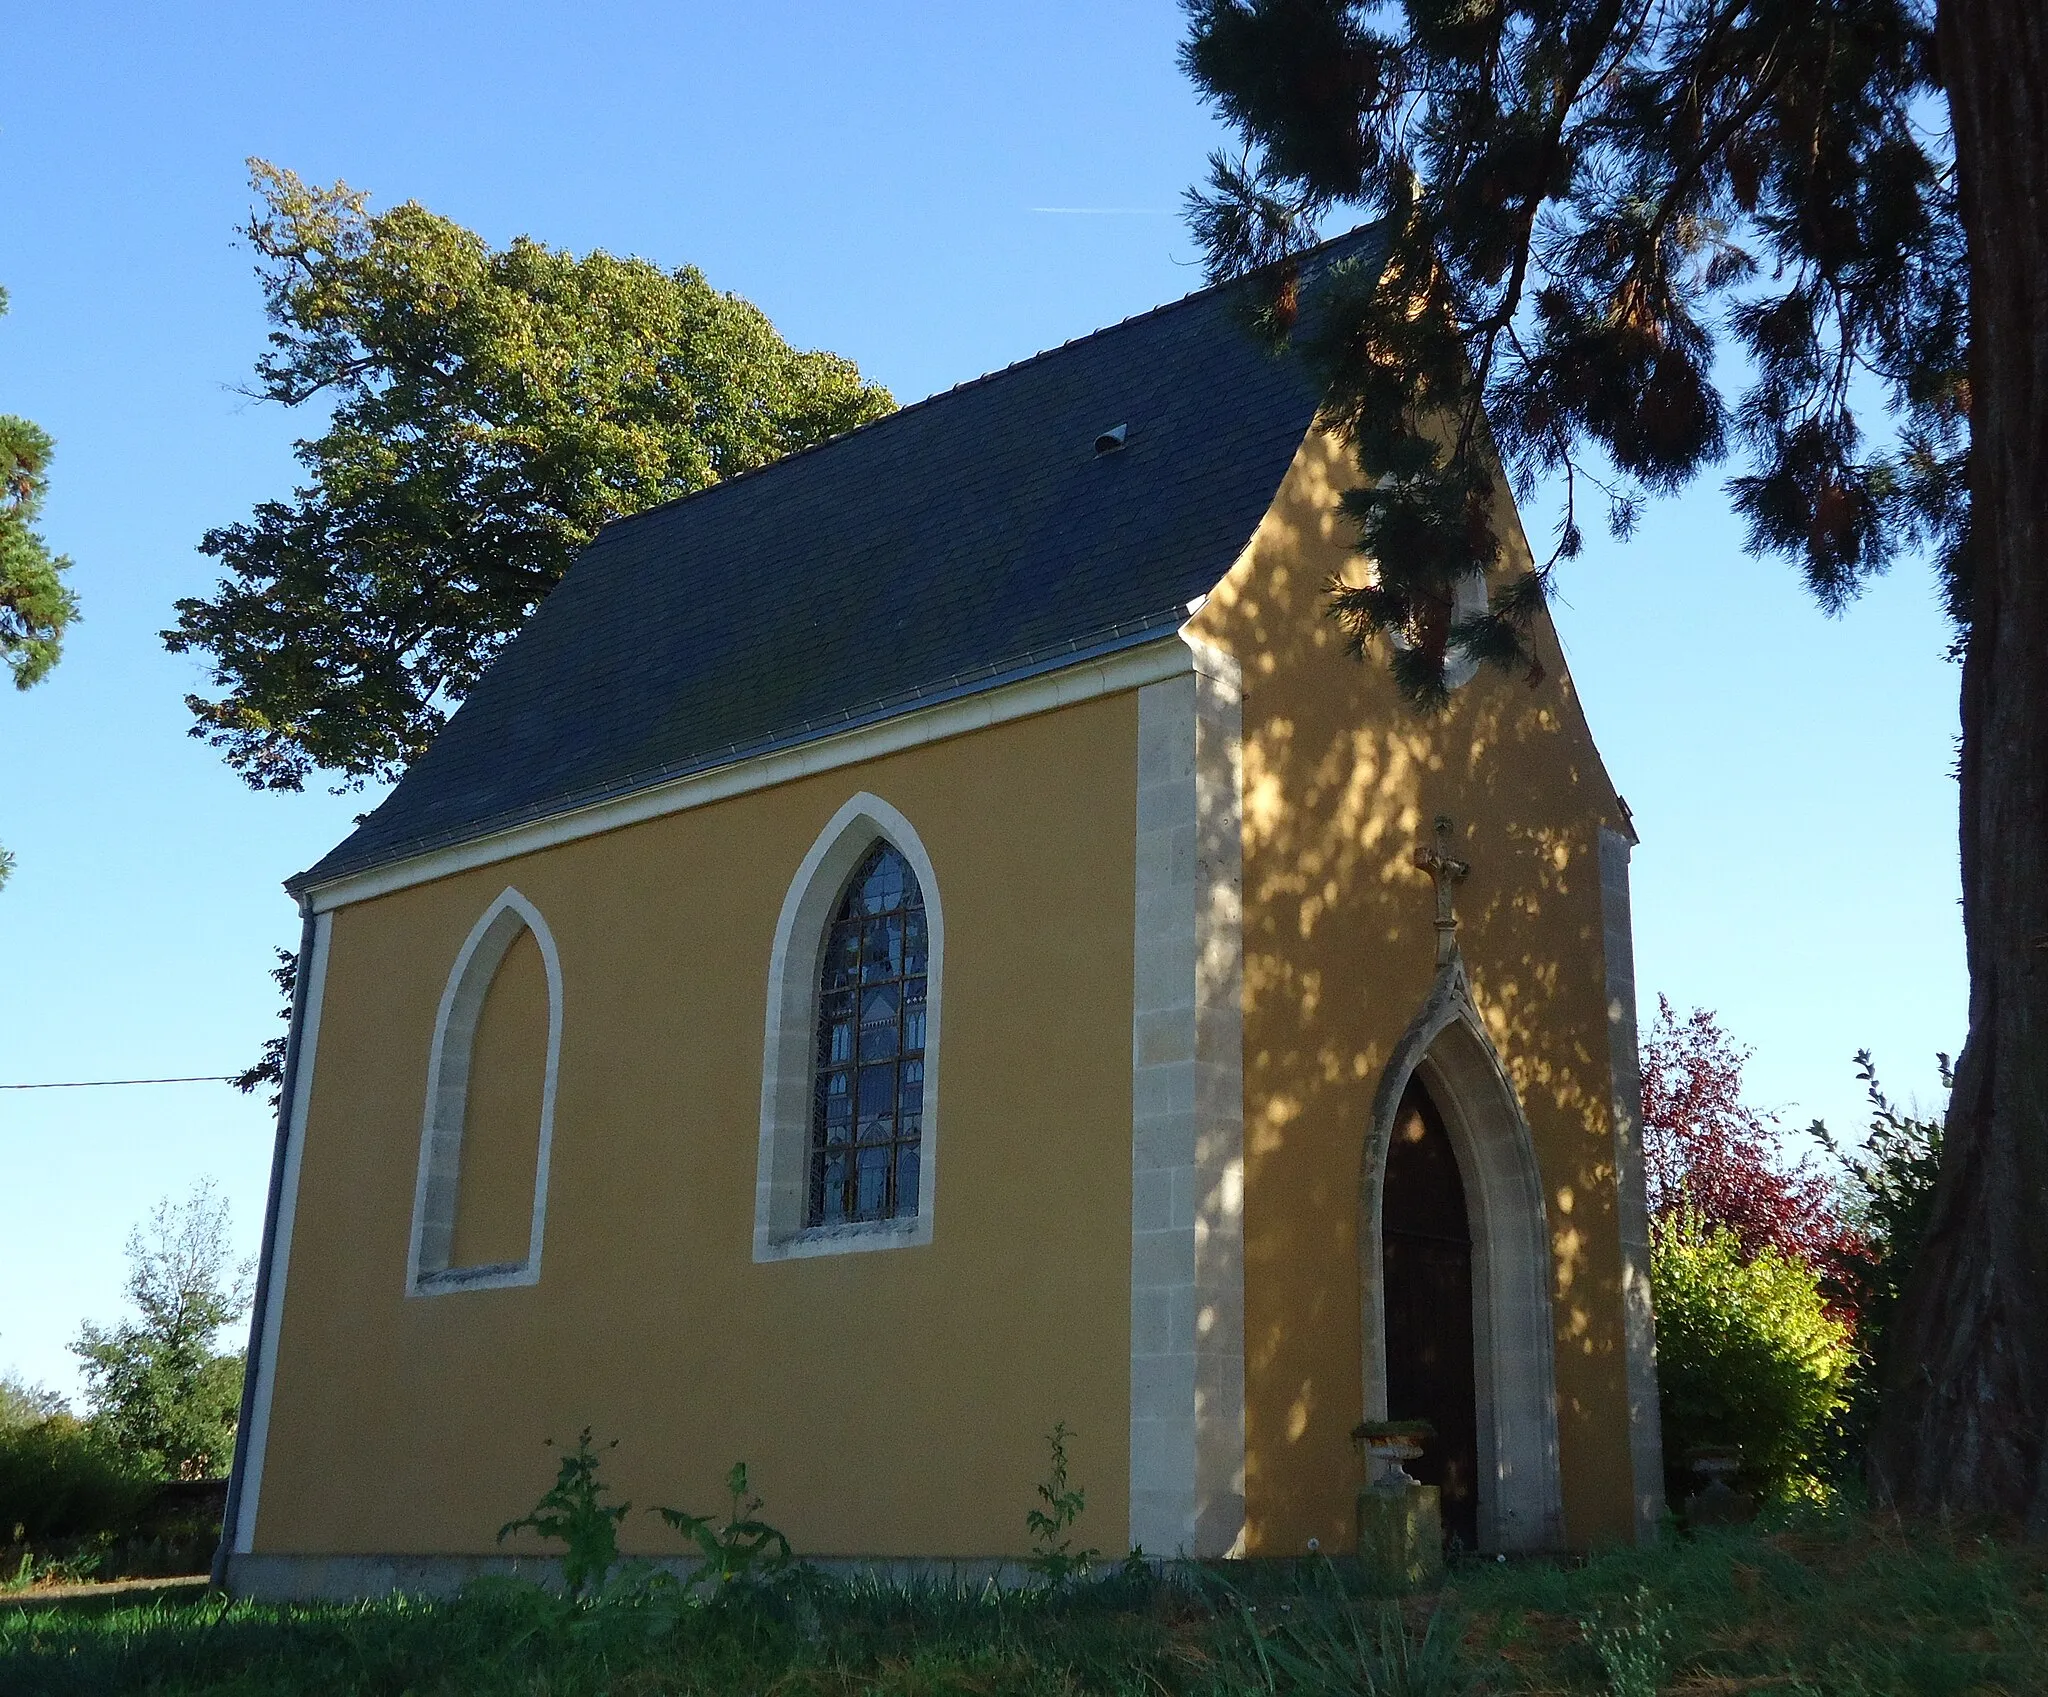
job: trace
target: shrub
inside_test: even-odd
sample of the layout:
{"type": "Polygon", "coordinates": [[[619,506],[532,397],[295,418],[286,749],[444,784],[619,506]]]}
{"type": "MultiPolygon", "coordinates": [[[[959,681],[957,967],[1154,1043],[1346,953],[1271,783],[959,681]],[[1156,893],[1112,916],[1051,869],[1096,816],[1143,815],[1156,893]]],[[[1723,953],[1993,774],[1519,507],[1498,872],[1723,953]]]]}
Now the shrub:
{"type": "Polygon", "coordinates": [[[66,1411],[65,1399],[61,1395],[38,1384],[29,1383],[13,1373],[0,1374],[0,1431],[7,1431],[35,1423],[53,1414],[66,1411]]]}
{"type": "MultiPolygon", "coordinates": [[[[1870,1108],[1869,1130],[1861,1150],[1845,1147],[1818,1121],[1812,1132],[1842,1166],[1846,1209],[1857,1230],[1856,1244],[1839,1266],[1837,1304],[1856,1313],[1856,1359],[1848,1388],[1843,1463],[1853,1466],[1878,1418],[1881,1389],[1888,1375],[1891,1328],[1903,1290],[1925,1237],[1942,1160],[1943,1126],[1940,1120],[1897,1107],[1881,1088],[1869,1050],[1858,1051],[1856,1065],[1870,1108]]],[[[1944,1088],[1953,1087],[1948,1056],[1937,1055],[1944,1088]]]]}
{"type": "Polygon", "coordinates": [[[1685,1488],[1684,1456],[1696,1446],[1739,1446],[1747,1482],[1768,1495],[1783,1495],[1812,1475],[1814,1462],[1827,1448],[1833,1420],[1842,1406],[1853,1351],[1845,1324],[1831,1316],[1812,1269],[1768,1246],[1747,1257],[1736,1234],[1685,1209],[1656,1223],[1651,1261],[1665,1453],[1673,1467],[1674,1490],[1685,1488]]]}
{"type": "Polygon", "coordinates": [[[123,1452],[92,1427],[70,1415],[60,1413],[0,1433],[0,1540],[34,1543],[131,1528],[159,1490],[160,1477],[143,1461],[123,1452]]]}
{"type": "MultiPolygon", "coordinates": [[[[1859,1233],[1843,1214],[1833,1176],[1789,1152],[1777,1116],[1752,1106],[1745,1098],[1744,1068],[1753,1051],[1736,1043],[1710,1010],[1695,1008],[1681,1021],[1667,999],[1660,996],[1658,1018],[1641,1053],[1643,1138],[1649,1208],[1658,1220],[1685,1210],[1736,1233],[1746,1255],[1767,1247],[1804,1264],[1826,1280],[1859,1245],[1859,1233]]],[[[1846,1290],[1829,1290],[1838,1307],[1854,1318],[1846,1290]]]]}

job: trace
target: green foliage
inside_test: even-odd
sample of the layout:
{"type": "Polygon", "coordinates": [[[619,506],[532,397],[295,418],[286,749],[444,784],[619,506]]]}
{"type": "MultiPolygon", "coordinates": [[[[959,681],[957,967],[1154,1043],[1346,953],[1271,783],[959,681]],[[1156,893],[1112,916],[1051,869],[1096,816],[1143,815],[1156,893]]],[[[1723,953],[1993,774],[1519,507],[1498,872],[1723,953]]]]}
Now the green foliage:
{"type": "Polygon", "coordinates": [[[1641,1587],[1621,1605],[1605,1611],[1596,1610],[1581,1623],[1581,1630],[1598,1659],[1607,1678],[1610,1697],[1657,1697],[1670,1674],[1668,1651],[1670,1635],[1668,1612],[1654,1602],[1647,1587],[1641,1587]]]}
{"type": "Polygon", "coordinates": [[[1072,1434],[1061,1420],[1047,1436],[1050,1454],[1049,1477],[1035,1488],[1041,1505],[1026,1512],[1027,1527],[1033,1539],[1033,1551],[1027,1565],[1052,1585],[1059,1585],[1086,1573],[1100,1558],[1099,1549],[1073,1549],[1072,1529],[1086,1508],[1086,1489],[1070,1484],[1067,1443],[1072,1434]]]}
{"type": "MultiPolygon", "coordinates": [[[[500,1543],[516,1531],[527,1530],[564,1544],[563,1581],[572,1598],[603,1588],[618,1560],[617,1527],[630,1510],[630,1503],[608,1504],[603,1500],[609,1488],[597,1477],[602,1454],[591,1447],[592,1429],[585,1427],[574,1450],[562,1453],[556,1479],[529,1514],[502,1525],[496,1537],[500,1543]]],[[[616,1439],[606,1448],[616,1448],[616,1439]]]]}
{"type": "Polygon", "coordinates": [[[168,647],[207,656],[218,696],[189,698],[196,727],[252,786],[297,789],[316,766],[351,784],[396,776],[421,750],[488,663],[602,525],[816,443],[889,410],[891,399],[837,355],[792,350],[753,305],[712,288],[699,273],[594,252],[580,258],[521,236],[503,250],[412,202],[372,215],[361,192],[309,186],[288,171],[254,160],[251,180],[262,203],[243,232],[257,255],[271,334],[254,393],[290,407],[320,399],[332,406],[326,433],[297,447],[307,480],[288,501],[264,502],[249,520],[209,531],[200,546],[229,573],[211,598],[181,599],[168,647]]]}
{"type": "Polygon", "coordinates": [[[285,1028],[265,1040],[258,1060],[231,1080],[234,1088],[246,1095],[261,1087],[268,1086],[270,1107],[274,1113],[280,1110],[285,1059],[289,1043],[289,1031],[295,1003],[298,957],[296,951],[274,949],[278,964],[270,972],[280,996],[277,1018],[285,1028]]]}
{"type": "Polygon", "coordinates": [[[653,1511],[693,1542],[702,1558],[702,1564],[692,1577],[692,1584],[703,1584],[715,1599],[734,1587],[746,1587],[786,1569],[794,1558],[787,1536],[758,1516],[764,1499],[750,1495],[746,1463],[736,1461],[727,1475],[726,1486],[730,1499],[724,1524],[713,1525],[714,1516],[699,1516],[664,1506],[653,1511]]]}
{"type": "MultiPolygon", "coordinates": [[[[6,664],[18,689],[28,689],[47,675],[60,656],[63,636],[79,614],[76,599],[61,578],[72,562],[51,552],[34,527],[47,493],[47,469],[54,446],[49,436],[28,419],[0,413],[0,661],[6,664]]],[[[8,310],[6,292],[0,289],[0,317],[8,310]]],[[[0,884],[5,882],[6,864],[0,864],[0,884]]]]}
{"type": "MultiPolygon", "coordinates": [[[[1847,1215],[1859,1239],[1842,1272],[1857,1314],[1855,1360],[1845,1421],[1852,1444],[1860,1445],[1876,1427],[1880,1391],[1892,1366],[1888,1344],[1903,1290],[1926,1235],[1942,1161],[1943,1127],[1940,1120],[1919,1117],[1897,1107],[1882,1090],[1868,1049],[1855,1056],[1871,1113],[1867,1135],[1860,1152],[1847,1149],[1817,1120],[1809,1130],[1841,1163],[1847,1215]]],[[[1938,1058],[1944,1088],[1953,1084],[1947,1055],[1938,1058]]]]}
{"type": "Polygon", "coordinates": [[[1674,1488],[1685,1488],[1681,1459],[1695,1446],[1739,1446],[1745,1478],[1769,1495],[1793,1489],[1808,1478],[1827,1444],[1832,1422],[1842,1407],[1852,1350],[1844,1325],[1830,1315],[1816,1277],[1807,1267],[1767,1247],[1746,1258],[1736,1234],[1683,1210],[1655,1224],[1651,1263],[1665,1454],[1674,1469],[1674,1488]]]}
{"type": "Polygon", "coordinates": [[[31,1384],[12,1372],[0,1375],[0,1433],[34,1423],[65,1410],[65,1400],[62,1395],[38,1384],[31,1384]]]}
{"type": "Polygon", "coordinates": [[[31,1422],[0,1429],[0,1544],[35,1544],[130,1528],[158,1491],[161,1475],[151,1459],[119,1446],[105,1430],[66,1413],[55,1413],[31,1422]]]}
{"type": "Polygon", "coordinates": [[[1316,1581],[1287,1598],[1259,1607],[1240,1596],[1236,1599],[1243,1634],[1232,1658],[1237,1676],[1230,1683],[1230,1690],[1265,1693],[1270,1697],[1465,1697],[1479,1688],[1475,1671],[1460,1651],[1460,1632],[1440,1609],[1430,1612],[1419,1635],[1411,1632],[1398,1604],[1351,1598],[1335,1583],[1316,1581]]]}
{"type": "Polygon", "coordinates": [[[96,1549],[55,1557],[41,1557],[24,1548],[10,1573],[0,1565],[0,1593],[26,1590],[41,1585],[65,1585],[86,1582],[96,1577],[102,1568],[102,1556],[96,1549]]]}
{"type": "Polygon", "coordinates": [[[159,1202],[145,1230],[132,1230],[126,1248],[130,1271],[126,1290],[140,1317],[105,1328],[88,1322],[71,1347],[82,1361],[94,1424],[120,1447],[172,1478],[218,1477],[229,1465],[242,1392],[242,1354],[215,1352],[218,1332],[247,1314],[249,1267],[234,1265],[229,1242],[229,1211],[209,1180],[200,1183],[183,1203],[159,1202]]]}

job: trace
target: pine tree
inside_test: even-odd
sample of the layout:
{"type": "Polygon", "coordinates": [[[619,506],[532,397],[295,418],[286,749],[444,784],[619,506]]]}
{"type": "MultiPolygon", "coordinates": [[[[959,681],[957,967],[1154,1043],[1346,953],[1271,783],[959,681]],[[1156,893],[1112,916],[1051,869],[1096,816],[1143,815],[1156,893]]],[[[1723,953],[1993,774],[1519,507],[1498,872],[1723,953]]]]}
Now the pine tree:
{"type": "Polygon", "coordinates": [[[1454,649],[1511,669],[1527,666],[1526,621],[1580,543],[1587,490],[1625,535],[1643,503],[1736,455],[1729,491],[1755,550],[1789,556],[1827,609],[1838,610],[1903,550],[1929,552],[1941,573],[1962,667],[1961,850],[1971,1034],[1957,1065],[1935,1215],[1900,1312],[1873,1482],[1907,1507],[2017,1511],[2048,1533],[2048,845],[2048,225],[2048,13],[2035,1],[1844,0],[1191,0],[1183,64],[1243,140],[1190,202],[1214,275],[1254,277],[1262,329],[1300,342],[1329,383],[1327,416],[1356,452],[1362,485],[1348,500],[1373,577],[1334,599],[1358,652],[1384,655],[1420,708],[1441,703],[1454,649]],[[1520,491],[1551,478],[1567,497],[1556,545],[1533,570],[1500,584],[1487,611],[1459,614],[1460,584],[1501,562],[1491,492],[1502,469],[1520,491]],[[1325,226],[1366,215],[1389,220],[1385,264],[1331,267],[1307,287],[1297,258],[1325,226]],[[1726,343],[1744,355],[1745,386],[1725,393],[1713,360],[1726,343]]]}

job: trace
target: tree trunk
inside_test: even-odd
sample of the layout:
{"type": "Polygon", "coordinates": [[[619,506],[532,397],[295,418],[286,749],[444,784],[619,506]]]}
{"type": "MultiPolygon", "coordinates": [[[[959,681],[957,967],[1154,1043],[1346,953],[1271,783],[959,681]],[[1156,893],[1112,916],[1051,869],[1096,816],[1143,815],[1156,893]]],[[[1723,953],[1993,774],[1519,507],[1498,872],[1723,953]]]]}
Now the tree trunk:
{"type": "Polygon", "coordinates": [[[2039,0],[1941,0],[1938,16],[1939,69],[1951,103],[1971,279],[1971,624],[1962,676],[1960,837],[1964,925],[1970,977],[1969,1035],[1957,1068],[1933,1221],[1893,1333],[1891,1377],[1871,1474],[1877,1491],[1907,1509],[2018,1514],[2035,1535],[2048,1534],[2048,559],[2048,111],[2048,8],[2039,0]]]}

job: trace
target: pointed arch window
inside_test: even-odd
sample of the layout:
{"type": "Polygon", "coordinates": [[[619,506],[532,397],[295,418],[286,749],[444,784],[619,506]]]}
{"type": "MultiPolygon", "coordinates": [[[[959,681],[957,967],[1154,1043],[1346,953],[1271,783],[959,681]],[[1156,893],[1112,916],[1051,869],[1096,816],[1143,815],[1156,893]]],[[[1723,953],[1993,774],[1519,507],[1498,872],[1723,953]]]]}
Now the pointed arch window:
{"type": "Polygon", "coordinates": [[[929,947],[923,892],[903,853],[886,841],[877,844],[856,869],[833,916],[822,961],[806,1224],[813,1228],[896,1219],[917,1213],[927,1028],[929,947]]]}
{"type": "Polygon", "coordinates": [[[456,957],[440,1002],[431,1047],[407,1277],[408,1294],[534,1284],[540,1275],[562,1022],[562,973],[554,938],[536,906],[509,887],[481,915],[456,957]]]}
{"type": "Polygon", "coordinates": [[[938,1139],[938,1084],[944,945],[940,891],[929,854],[907,817],[882,799],[862,791],[844,802],[811,845],[786,892],[769,963],[754,1241],[756,1261],[914,1246],[932,1242],[938,1139]]]}

